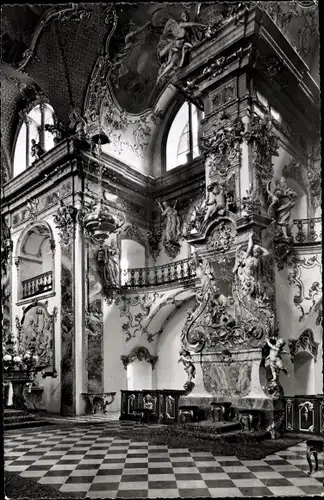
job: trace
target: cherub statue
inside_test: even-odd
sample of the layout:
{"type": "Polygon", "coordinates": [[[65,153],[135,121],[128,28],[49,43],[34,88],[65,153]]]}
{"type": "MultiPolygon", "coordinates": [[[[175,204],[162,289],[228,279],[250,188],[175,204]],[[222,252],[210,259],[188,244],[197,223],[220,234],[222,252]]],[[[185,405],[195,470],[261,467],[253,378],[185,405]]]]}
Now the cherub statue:
{"type": "Polygon", "coordinates": [[[225,197],[224,190],[217,181],[208,186],[207,191],[206,208],[206,212],[204,218],[204,223],[205,223],[216,214],[223,215],[225,211],[226,207],[226,201],[225,197]]]}
{"type": "Polygon", "coordinates": [[[65,129],[63,124],[54,114],[53,119],[54,124],[45,124],[45,131],[46,131],[50,132],[53,136],[54,145],[55,144],[57,144],[63,140],[65,136],[65,129]]]}
{"type": "Polygon", "coordinates": [[[189,15],[187,12],[183,12],[179,23],[173,19],[169,19],[165,24],[164,29],[157,47],[157,51],[158,59],[161,65],[158,77],[158,81],[172,70],[182,67],[187,51],[191,49],[197,40],[197,36],[195,35],[194,28],[199,28],[204,30],[208,30],[208,26],[203,24],[189,21],[189,15]]]}
{"type": "Polygon", "coordinates": [[[166,225],[163,240],[165,242],[170,242],[177,243],[181,234],[181,219],[176,208],[177,201],[175,202],[173,207],[166,201],[162,203],[158,202],[162,215],[166,217],[166,225]]]}
{"type": "Polygon", "coordinates": [[[269,338],[271,339],[267,339],[267,344],[270,348],[270,352],[265,362],[265,367],[269,367],[271,371],[272,375],[272,379],[269,383],[276,383],[280,371],[283,371],[287,375],[288,373],[286,369],[284,368],[283,363],[281,358],[281,354],[288,354],[283,349],[286,343],[283,339],[274,337],[269,338]]]}
{"type": "Polygon", "coordinates": [[[285,177],[281,177],[281,179],[276,183],[273,193],[270,189],[271,182],[268,183],[267,188],[267,192],[269,196],[270,200],[270,204],[268,210],[268,214],[271,218],[275,219],[278,225],[281,229],[284,237],[289,240],[289,224],[291,213],[291,211],[295,204],[293,200],[297,195],[293,190],[288,187],[285,177]]]}
{"type": "Polygon", "coordinates": [[[39,160],[41,156],[45,154],[45,151],[38,142],[37,144],[35,139],[32,139],[31,142],[32,145],[31,150],[31,156],[35,158],[34,162],[35,161],[39,160]]]}
{"type": "Polygon", "coordinates": [[[238,247],[236,251],[236,261],[233,270],[237,277],[241,292],[246,296],[253,299],[263,299],[263,290],[261,285],[262,271],[262,267],[261,265],[264,258],[269,255],[269,251],[253,242],[253,231],[249,236],[248,247],[246,252],[242,251],[242,247],[238,247]]]}
{"type": "Polygon", "coordinates": [[[191,355],[190,352],[183,348],[179,351],[180,357],[178,361],[178,362],[182,362],[185,370],[188,375],[188,378],[186,384],[190,385],[192,383],[192,379],[194,379],[196,374],[196,369],[192,361],[191,355]]]}

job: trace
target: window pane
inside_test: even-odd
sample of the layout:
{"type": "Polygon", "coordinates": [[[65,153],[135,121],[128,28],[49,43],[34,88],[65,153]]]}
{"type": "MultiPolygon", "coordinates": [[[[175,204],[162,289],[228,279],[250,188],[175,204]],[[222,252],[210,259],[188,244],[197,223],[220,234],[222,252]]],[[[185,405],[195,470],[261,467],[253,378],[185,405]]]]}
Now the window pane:
{"type": "Polygon", "coordinates": [[[16,176],[18,175],[26,169],[26,127],[25,123],[23,123],[19,132],[18,137],[16,143],[14,156],[13,175],[16,176]]]}
{"type": "Polygon", "coordinates": [[[179,165],[178,152],[183,153],[179,148],[183,132],[186,126],[188,126],[188,119],[189,107],[186,101],[181,107],[175,117],[170,128],[167,140],[166,153],[166,169],[169,170],[179,165]]]}

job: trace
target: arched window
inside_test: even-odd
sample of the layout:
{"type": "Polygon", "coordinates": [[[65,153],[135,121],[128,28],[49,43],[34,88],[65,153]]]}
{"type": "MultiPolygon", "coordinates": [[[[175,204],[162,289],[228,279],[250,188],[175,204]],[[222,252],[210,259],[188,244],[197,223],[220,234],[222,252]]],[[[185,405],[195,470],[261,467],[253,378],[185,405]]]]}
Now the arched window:
{"type": "Polygon", "coordinates": [[[32,142],[33,138],[46,152],[54,147],[54,141],[53,136],[50,132],[45,130],[45,124],[52,125],[54,124],[54,109],[48,104],[40,104],[42,105],[37,105],[24,115],[24,119],[18,134],[15,147],[13,167],[14,177],[18,175],[31,165],[35,160],[31,153],[32,142]]]}
{"type": "Polygon", "coordinates": [[[178,111],[172,123],[168,133],[166,148],[166,170],[170,170],[176,167],[188,163],[200,155],[199,146],[199,124],[204,114],[195,106],[191,103],[185,102],[178,111]]]}

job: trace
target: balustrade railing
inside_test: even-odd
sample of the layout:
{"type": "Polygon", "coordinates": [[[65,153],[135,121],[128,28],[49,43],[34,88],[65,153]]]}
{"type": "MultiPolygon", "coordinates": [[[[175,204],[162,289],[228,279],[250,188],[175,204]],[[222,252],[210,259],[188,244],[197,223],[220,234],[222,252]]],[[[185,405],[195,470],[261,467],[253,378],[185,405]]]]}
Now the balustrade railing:
{"type": "Polygon", "coordinates": [[[294,239],[294,243],[299,244],[303,244],[320,243],[322,240],[322,229],[321,218],[319,217],[317,218],[301,219],[297,219],[293,220],[293,225],[291,229],[291,232],[294,239]]]}
{"type": "Polygon", "coordinates": [[[154,267],[126,269],[122,271],[122,286],[131,288],[133,287],[156,286],[167,284],[171,284],[177,282],[181,283],[189,281],[196,278],[196,273],[195,269],[191,264],[191,259],[183,259],[178,261],[163,265],[154,267]]]}
{"type": "Polygon", "coordinates": [[[25,280],[21,282],[22,288],[22,293],[21,298],[23,299],[27,298],[46,292],[51,291],[53,286],[52,277],[52,271],[48,271],[37,276],[25,280]]]}

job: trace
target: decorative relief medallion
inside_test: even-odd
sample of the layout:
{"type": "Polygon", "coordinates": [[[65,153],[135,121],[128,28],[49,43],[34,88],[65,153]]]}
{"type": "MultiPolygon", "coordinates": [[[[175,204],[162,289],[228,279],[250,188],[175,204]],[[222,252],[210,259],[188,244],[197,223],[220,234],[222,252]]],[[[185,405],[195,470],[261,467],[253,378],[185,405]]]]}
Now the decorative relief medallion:
{"type": "Polygon", "coordinates": [[[207,241],[207,249],[213,250],[221,252],[225,252],[229,250],[233,245],[235,237],[235,229],[233,225],[229,222],[222,220],[216,227],[208,238],[207,241]]]}

